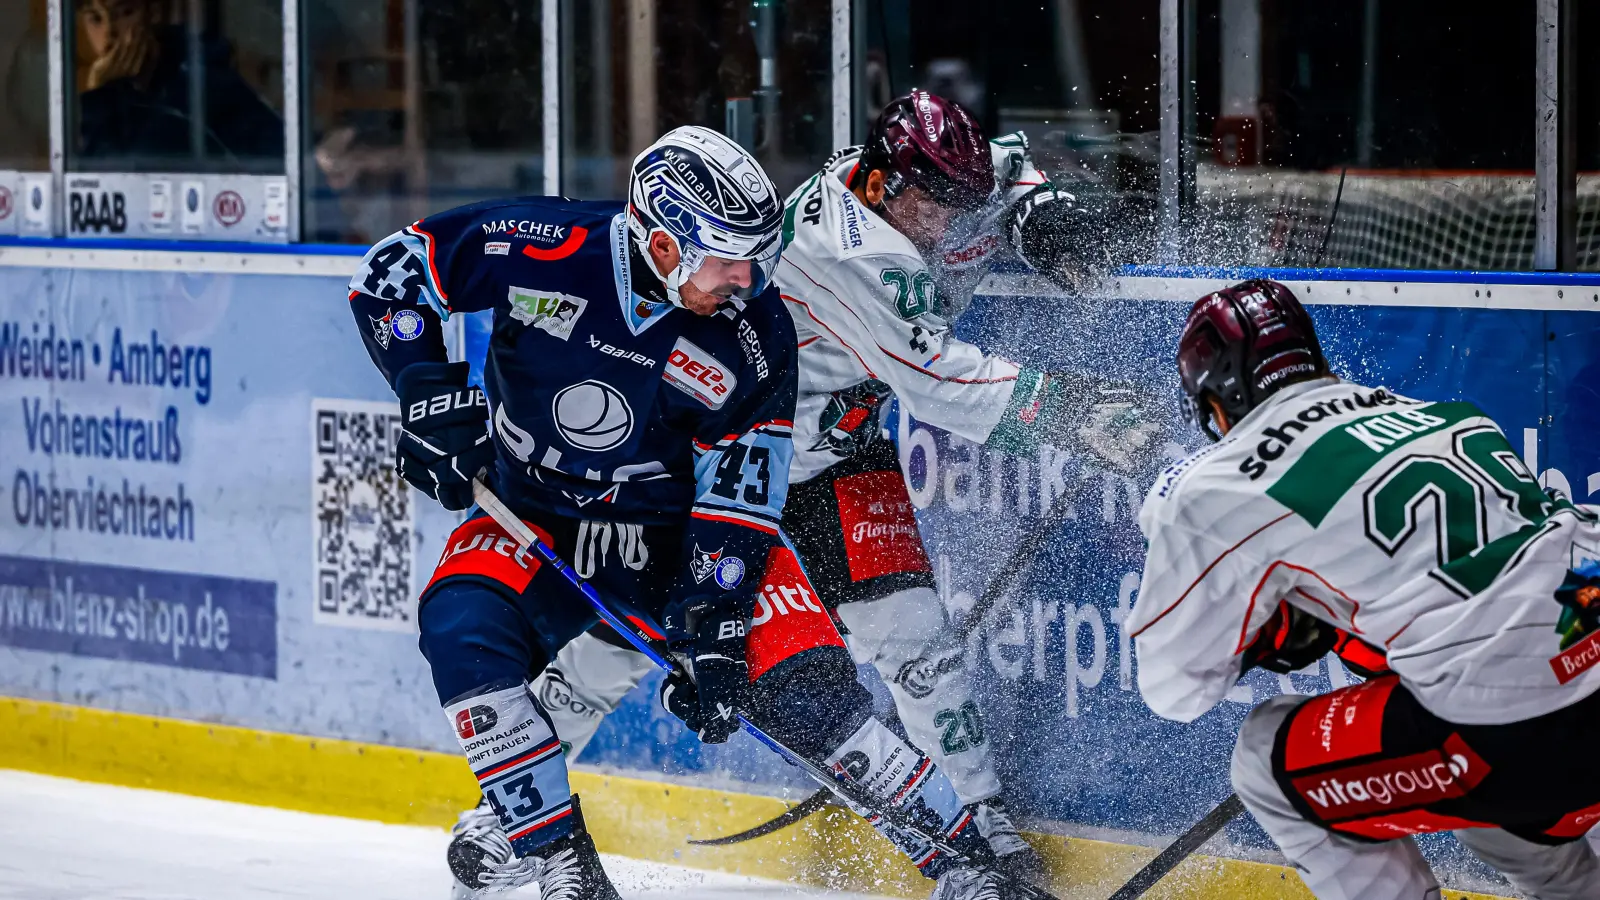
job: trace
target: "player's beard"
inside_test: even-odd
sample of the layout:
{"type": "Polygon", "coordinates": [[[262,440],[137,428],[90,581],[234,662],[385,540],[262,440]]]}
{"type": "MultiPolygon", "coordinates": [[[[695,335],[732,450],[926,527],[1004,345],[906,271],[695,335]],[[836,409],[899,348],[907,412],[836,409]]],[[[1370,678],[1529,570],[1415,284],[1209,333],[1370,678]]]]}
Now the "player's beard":
{"type": "Polygon", "coordinates": [[[709,316],[715,314],[721,303],[734,295],[738,288],[736,284],[728,283],[721,284],[708,291],[701,290],[690,281],[686,281],[680,288],[679,294],[684,306],[700,316],[709,316]]]}

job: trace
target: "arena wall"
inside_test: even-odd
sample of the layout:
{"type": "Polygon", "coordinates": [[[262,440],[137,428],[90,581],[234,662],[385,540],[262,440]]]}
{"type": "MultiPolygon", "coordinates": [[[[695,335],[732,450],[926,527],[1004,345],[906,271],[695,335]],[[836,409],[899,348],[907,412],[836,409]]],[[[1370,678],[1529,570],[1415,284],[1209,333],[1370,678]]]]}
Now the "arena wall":
{"type": "MultiPolygon", "coordinates": [[[[12,698],[0,764],[49,770],[49,740],[108,738],[112,720],[176,734],[182,719],[231,738],[179,742],[232,761],[271,745],[303,762],[299,771],[373,771],[372,755],[385,748],[420,759],[445,784],[455,746],[415,646],[415,598],[457,517],[397,486],[390,470],[396,403],[362,350],[344,297],[350,254],[215,247],[153,251],[79,241],[70,248],[21,242],[0,246],[0,690],[12,698]],[[341,763],[284,748],[351,741],[341,763]]],[[[1138,592],[1142,545],[1135,522],[1141,487],[1091,470],[1047,447],[1034,459],[1009,459],[923,424],[891,417],[947,606],[957,619],[1002,567],[1012,545],[1055,502],[1074,512],[968,645],[984,717],[952,716],[947,740],[992,742],[1015,806],[1046,831],[1151,846],[1180,831],[1225,796],[1230,740],[1249,705],[1280,692],[1317,692],[1352,680],[1336,663],[1286,677],[1256,673],[1193,726],[1159,721],[1139,701],[1124,618],[1138,592]]],[[[1275,272],[1310,302],[1336,371],[1418,397],[1467,397],[1496,418],[1542,480],[1585,502],[1599,487],[1600,277],[1297,270],[1275,272]]],[[[1103,299],[1071,300],[1022,275],[993,275],[957,330],[1012,357],[1048,368],[1078,368],[1143,384],[1161,397],[1175,396],[1170,352],[1188,300],[1250,272],[1127,269],[1103,299]]],[[[755,823],[780,794],[809,790],[799,776],[749,740],[702,748],[641,689],[602,728],[584,761],[599,771],[643,775],[686,797],[684,783],[715,786],[728,815],[704,827],[712,834],[755,823]]],[[[1267,842],[1252,822],[1233,824],[1218,853],[1261,859],[1267,842]]],[[[1446,838],[1428,847],[1462,887],[1486,876],[1446,838]]],[[[385,808],[406,808],[421,775],[377,779],[385,808]]],[[[452,346],[481,355],[482,322],[452,322],[452,346]]],[[[449,798],[414,820],[441,823],[469,783],[427,796],[449,798]]],[[[148,783],[202,794],[208,779],[147,778],[148,783]]],[[[90,775],[63,761],[61,773],[131,783],[113,768],[90,775]]],[[[1178,455],[1195,440],[1180,427],[1167,450],[1178,455]]],[[[211,770],[223,784],[233,762],[211,770]]]]}

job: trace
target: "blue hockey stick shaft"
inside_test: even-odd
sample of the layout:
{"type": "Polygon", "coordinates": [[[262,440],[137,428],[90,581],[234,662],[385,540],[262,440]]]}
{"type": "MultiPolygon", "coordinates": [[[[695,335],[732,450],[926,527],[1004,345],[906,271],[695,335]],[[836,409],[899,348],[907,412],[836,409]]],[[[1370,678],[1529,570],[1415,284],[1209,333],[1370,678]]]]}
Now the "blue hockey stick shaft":
{"type": "MultiPolygon", "coordinates": [[[[520,518],[513,514],[481,479],[474,480],[474,499],[483,510],[514,538],[555,569],[584,596],[601,620],[611,626],[663,671],[689,677],[680,662],[673,656],[665,639],[648,623],[618,614],[604,600],[597,589],[582,578],[520,518]]],[[[954,858],[971,860],[964,853],[897,810],[885,808],[856,784],[840,777],[795,752],[765,732],[741,714],[739,723],[747,733],[836,793],[861,818],[881,817],[901,829],[915,834],[936,849],[954,858]]],[[[1037,900],[1058,900],[1052,894],[997,870],[990,870],[996,875],[1012,883],[1017,890],[1037,900]]]]}

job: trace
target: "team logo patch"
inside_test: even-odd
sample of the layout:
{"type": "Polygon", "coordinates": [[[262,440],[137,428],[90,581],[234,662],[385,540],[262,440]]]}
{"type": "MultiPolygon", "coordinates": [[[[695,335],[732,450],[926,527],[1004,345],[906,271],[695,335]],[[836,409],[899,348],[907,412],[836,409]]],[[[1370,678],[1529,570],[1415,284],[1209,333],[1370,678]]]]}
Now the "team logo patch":
{"type": "Polygon", "coordinates": [[[492,707],[480,705],[475,705],[458,712],[455,717],[455,728],[459,738],[466,740],[493,728],[498,722],[498,715],[492,707]]]}
{"type": "Polygon", "coordinates": [[[691,573],[694,577],[697,584],[702,583],[716,571],[722,556],[724,548],[720,548],[714,552],[705,552],[696,544],[693,551],[690,563],[691,573]]]}
{"type": "Polygon", "coordinates": [[[834,766],[835,771],[848,777],[852,781],[859,782],[867,776],[871,768],[871,762],[867,754],[858,750],[851,750],[842,757],[834,766]]]}
{"type": "Polygon", "coordinates": [[[392,311],[386,311],[385,315],[377,318],[368,316],[374,338],[382,350],[388,350],[391,340],[393,315],[392,311]]]}
{"type": "Polygon", "coordinates": [[[714,577],[717,584],[725,590],[732,590],[742,582],[746,571],[743,560],[737,557],[725,557],[718,562],[714,571],[714,577]]]}
{"type": "Polygon", "coordinates": [[[737,386],[737,379],[732,370],[711,354],[680,336],[670,354],[663,375],[667,381],[712,409],[720,409],[737,386]]]}
{"type": "Polygon", "coordinates": [[[508,293],[511,317],[519,322],[541,330],[564,341],[569,339],[578,320],[587,307],[588,301],[583,298],[557,292],[543,292],[512,286],[508,293]]]}
{"type": "Polygon", "coordinates": [[[1560,636],[1559,654],[1548,661],[1559,683],[1565,685],[1600,663],[1600,562],[1586,561],[1567,572],[1564,583],[1554,592],[1554,599],[1563,607],[1555,629],[1560,636]]]}
{"type": "Polygon", "coordinates": [[[425,320],[416,310],[404,309],[390,316],[390,328],[395,338],[404,341],[414,340],[422,334],[425,327],[425,320]]]}
{"type": "Polygon", "coordinates": [[[895,681],[901,685],[912,698],[921,699],[932,694],[937,683],[944,675],[960,670],[963,664],[963,655],[958,653],[938,660],[931,660],[920,658],[905,663],[897,673],[895,681]]]}
{"type": "Polygon", "coordinates": [[[602,452],[616,448],[625,442],[631,434],[634,424],[634,415],[623,394],[608,384],[593,379],[561,389],[552,400],[552,412],[559,432],[568,443],[582,450],[602,452]]]}
{"type": "Polygon", "coordinates": [[[495,255],[508,256],[510,251],[510,243],[507,241],[489,241],[484,244],[483,251],[484,255],[495,255]]]}

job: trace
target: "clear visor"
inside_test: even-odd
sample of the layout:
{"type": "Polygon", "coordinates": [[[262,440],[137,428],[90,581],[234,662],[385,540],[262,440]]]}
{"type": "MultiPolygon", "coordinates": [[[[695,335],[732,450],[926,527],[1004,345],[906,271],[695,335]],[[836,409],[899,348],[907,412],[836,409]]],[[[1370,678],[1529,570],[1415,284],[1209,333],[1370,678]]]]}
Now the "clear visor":
{"type": "Polygon", "coordinates": [[[743,240],[731,235],[723,235],[726,239],[714,250],[706,247],[695,241],[682,241],[680,265],[684,267],[684,280],[688,280],[707,266],[708,261],[713,261],[709,270],[720,275],[715,284],[709,285],[709,292],[749,300],[760,294],[771,283],[782,249],[780,236],[776,233],[757,240],[743,240]],[[731,265],[740,262],[749,262],[747,275],[744,267],[731,265]]]}

